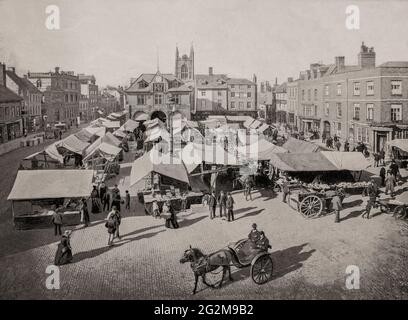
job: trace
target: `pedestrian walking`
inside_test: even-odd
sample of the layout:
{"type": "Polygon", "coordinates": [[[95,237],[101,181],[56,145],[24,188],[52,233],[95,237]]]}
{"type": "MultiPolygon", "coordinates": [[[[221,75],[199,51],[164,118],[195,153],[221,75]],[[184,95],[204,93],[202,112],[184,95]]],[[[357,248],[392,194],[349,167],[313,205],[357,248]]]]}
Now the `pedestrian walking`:
{"type": "Polygon", "coordinates": [[[101,211],[101,207],[102,207],[98,191],[95,185],[94,185],[90,197],[91,195],[91,212],[94,214],[100,213],[101,211]]]}
{"type": "Polygon", "coordinates": [[[60,129],[59,134],[59,140],[62,140],[62,132],[60,129]]]}
{"type": "Polygon", "coordinates": [[[211,219],[215,218],[215,214],[216,210],[217,201],[214,190],[210,196],[209,200],[210,216],[211,219]]]}
{"type": "Polygon", "coordinates": [[[385,151],[383,147],[380,152],[380,161],[382,166],[385,166],[385,151]]]}
{"type": "Polygon", "coordinates": [[[385,167],[381,167],[379,175],[381,179],[381,186],[384,187],[385,185],[386,173],[386,171],[385,167]]]}
{"type": "Polygon", "coordinates": [[[341,147],[341,143],[340,140],[337,140],[335,144],[335,146],[338,152],[339,150],[340,152],[341,147]]]}
{"type": "Polygon", "coordinates": [[[390,170],[387,173],[385,180],[385,186],[386,184],[385,193],[387,196],[388,192],[389,190],[390,192],[391,197],[394,197],[394,188],[396,184],[396,180],[394,175],[392,174],[390,170]]]}
{"type": "Polygon", "coordinates": [[[107,191],[107,187],[105,183],[106,182],[102,182],[99,187],[99,194],[101,201],[103,201],[104,195],[105,195],[107,191]]]}
{"type": "Polygon", "coordinates": [[[389,169],[394,176],[396,181],[397,181],[399,173],[399,169],[398,165],[395,161],[394,159],[393,159],[390,164],[389,169]]]}
{"type": "Polygon", "coordinates": [[[57,208],[55,211],[50,209],[49,214],[52,215],[52,221],[54,225],[54,232],[55,236],[63,234],[62,233],[61,229],[63,221],[63,216],[60,208],[57,208]]]}
{"type": "Polygon", "coordinates": [[[109,190],[107,190],[104,195],[104,196],[102,200],[103,207],[103,211],[111,209],[110,208],[111,196],[109,190]]]}
{"type": "Polygon", "coordinates": [[[81,201],[81,220],[84,224],[85,228],[86,227],[89,225],[90,221],[89,213],[88,208],[87,202],[85,198],[82,198],[81,201]]]}
{"type": "Polygon", "coordinates": [[[226,216],[226,207],[227,195],[223,192],[225,191],[221,191],[220,194],[218,201],[219,205],[219,211],[220,217],[222,217],[224,212],[224,214],[225,218],[226,216]]]}
{"type": "Polygon", "coordinates": [[[364,191],[364,195],[368,196],[369,198],[366,206],[366,210],[363,213],[361,217],[364,218],[365,218],[366,215],[368,220],[369,218],[371,208],[375,206],[375,204],[378,194],[378,188],[374,181],[374,179],[371,179],[367,187],[364,191]]]}
{"type": "Polygon", "coordinates": [[[332,203],[333,209],[335,212],[335,223],[339,223],[340,221],[340,212],[342,209],[342,203],[339,190],[336,190],[336,192],[333,198],[332,199],[332,203]]]}
{"type": "Polygon", "coordinates": [[[112,207],[115,206],[119,212],[121,209],[121,200],[122,202],[120,194],[117,190],[117,192],[113,192],[112,195],[112,207]]]}
{"type": "Polygon", "coordinates": [[[245,181],[245,198],[247,202],[248,200],[248,195],[249,197],[252,202],[252,193],[251,195],[252,187],[252,181],[251,176],[248,176],[246,180],[245,181]]]}
{"type": "Polygon", "coordinates": [[[227,218],[229,222],[232,221],[234,221],[234,211],[233,213],[234,203],[235,203],[233,198],[232,197],[231,193],[229,192],[227,196],[226,202],[227,214],[227,218]]]}
{"type": "Polygon", "coordinates": [[[166,201],[168,202],[165,204],[167,208],[165,209],[167,213],[167,214],[171,215],[167,218],[166,217],[166,222],[165,224],[166,228],[171,228],[175,229],[179,228],[179,225],[177,219],[176,214],[172,206],[170,201],[166,201]]]}
{"type": "Polygon", "coordinates": [[[285,204],[287,201],[287,196],[289,195],[290,191],[289,186],[289,182],[286,177],[283,177],[282,186],[282,188],[283,196],[282,200],[285,204]]]}
{"type": "Polygon", "coordinates": [[[73,258],[72,250],[70,242],[70,239],[72,232],[71,230],[66,230],[63,235],[57,249],[54,260],[54,265],[58,266],[61,265],[66,264],[71,262],[73,258]]]}
{"type": "Polygon", "coordinates": [[[345,152],[349,152],[350,150],[350,145],[347,139],[344,144],[344,150],[345,152]]]}
{"type": "Polygon", "coordinates": [[[126,190],[125,193],[125,209],[130,210],[130,195],[128,190],[126,190]]]}
{"type": "Polygon", "coordinates": [[[106,226],[108,230],[108,245],[112,245],[113,241],[116,236],[120,239],[119,232],[119,227],[121,219],[121,217],[119,212],[115,206],[113,206],[106,219],[107,223],[106,221],[105,227],[106,226]]]}

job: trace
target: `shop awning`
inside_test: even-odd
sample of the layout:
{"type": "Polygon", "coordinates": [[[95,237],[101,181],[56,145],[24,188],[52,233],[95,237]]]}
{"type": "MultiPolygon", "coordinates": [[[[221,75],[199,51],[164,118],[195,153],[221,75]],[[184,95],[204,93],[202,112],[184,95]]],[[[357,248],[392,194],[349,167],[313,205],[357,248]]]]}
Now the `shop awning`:
{"type": "Polygon", "coordinates": [[[43,199],[68,198],[87,197],[90,195],[92,188],[93,174],[93,170],[19,170],[12,189],[8,197],[8,200],[20,200],[43,199]]]}
{"type": "Polygon", "coordinates": [[[141,157],[137,159],[133,162],[130,177],[130,186],[135,185],[152,172],[155,172],[173,179],[189,184],[189,180],[188,175],[186,169],[179,158],[173,157],[159,153],[157,150],[153,149],[150,152],[146,153],[141,157]]]}
{"type": "Polygon", "coordinates": [[[367,169],[371,164],[364,156],[361,152],[350,152],[328,151],[322,151],[321,153],[340,170],[359,171],[367,169]]]}
{"type": "Polygon", "coordinates": [[[388,142],[388,146],[393,147],[395,147],[400,149],[405,152],[408,152],[408,139],[395,139],[388,142]]]}

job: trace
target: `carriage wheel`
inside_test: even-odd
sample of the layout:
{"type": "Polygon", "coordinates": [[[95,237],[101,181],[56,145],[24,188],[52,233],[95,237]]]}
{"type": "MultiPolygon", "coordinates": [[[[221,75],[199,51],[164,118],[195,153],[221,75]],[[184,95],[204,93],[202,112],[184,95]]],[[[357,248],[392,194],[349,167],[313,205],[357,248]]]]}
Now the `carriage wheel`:
{"type": "Polygon", "coordinates": [[[402,219],[406,218],[407,213],[406,208],[405,206],[401,205],[396,207],[395,208],[393,212],[393,216],[397,219],[402,219]]]}
{"type": "Polygon", "coordinates": [[[323,208],[323,204],[322,200],[318,197],[314,195],[310,195],[303,199],[301,203],[300,202],[300,207],[299,209],[301,214],[306,218],[311,218],[321,213],[323,208]]]}
{"type": "Polygon", "coordinates": [[[269,254],[265,254],[256,259],[254,263],[251,266],[251,270],[250,270],[253,281],[258,285],[263,284],[270,280],[272,278],[273,268],[273,263],[271,258],[269,254]]]}

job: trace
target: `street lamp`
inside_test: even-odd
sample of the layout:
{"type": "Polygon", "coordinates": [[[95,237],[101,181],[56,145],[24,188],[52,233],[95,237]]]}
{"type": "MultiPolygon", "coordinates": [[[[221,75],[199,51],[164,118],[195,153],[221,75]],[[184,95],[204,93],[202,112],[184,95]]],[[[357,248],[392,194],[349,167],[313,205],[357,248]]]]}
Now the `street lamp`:
{"type": "Polygon", "coordinates": [[[173,156],[173,150],[174,146],[173,137],[173,115],[171,115],[175,112],[175,108],[176,100],[174,95],[170,95],[168,99],[169,118],[170,134],[170,155],[173,156]]]}

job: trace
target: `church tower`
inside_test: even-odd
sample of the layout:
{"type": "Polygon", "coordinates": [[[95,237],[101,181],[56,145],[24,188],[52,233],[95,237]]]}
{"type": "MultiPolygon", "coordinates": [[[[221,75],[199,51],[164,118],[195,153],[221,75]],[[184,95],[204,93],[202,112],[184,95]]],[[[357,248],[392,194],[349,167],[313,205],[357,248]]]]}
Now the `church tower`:
{"type": "Polygon", "coordinates": [[[193,81],[194,79],[194,50],[193,45],[191,45],[190,50],[190,55],[184,54],[184,55],[180,57],[178,48],[176,45],[175,67],[175,76],[185,82],[193,81]]]}

